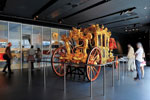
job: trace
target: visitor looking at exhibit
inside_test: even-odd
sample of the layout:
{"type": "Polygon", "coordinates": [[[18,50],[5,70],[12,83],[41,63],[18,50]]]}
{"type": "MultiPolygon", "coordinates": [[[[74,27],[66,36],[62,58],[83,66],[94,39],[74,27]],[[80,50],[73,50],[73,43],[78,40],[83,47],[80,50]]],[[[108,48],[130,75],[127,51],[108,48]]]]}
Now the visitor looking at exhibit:
{"type": "Polygon", "coordinates": [[[132,44],[128,44],[128,52],[127,56],[128,60],[128,71],[134,72],[132,71],[136,70],[135,63],[135,57],[134,48],[130,45],[132,44]]]}
{"type": "Polygon", "coordinates": [[[141,68],[141,64],[144,60],[143,57],[144,51],[141,43],[139,42],[138,41],[137,46],[138,49],[135,54],[136,58],[135,62],[136,64],[137,76],[133,79],[138,80],[139,79],[140,81],[142,77],[141,74],[141,70],[140,66],[141,68]]]}

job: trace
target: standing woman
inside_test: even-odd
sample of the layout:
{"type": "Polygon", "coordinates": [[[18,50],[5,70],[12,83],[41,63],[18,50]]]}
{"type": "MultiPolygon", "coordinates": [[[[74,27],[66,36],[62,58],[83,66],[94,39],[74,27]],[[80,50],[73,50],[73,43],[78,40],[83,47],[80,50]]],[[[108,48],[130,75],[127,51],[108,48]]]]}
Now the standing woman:
{"type": "MultiPolygon", "coordinates": [[[[146,61],[144,60],[145,58],[145,53],[143,53],[143,63],[142,61],[140,65],[141,67],[141,72],[142,76],[141,76],[143,80],[144,78],[144,66],[146,66],[146,61]]],[[[144,49],[143,48],[143,50],[144,50],[144,49]]]]}
{"type": "Polygon", "coordinates": [[[144,51],[143,50],[142,44],[139,42],[138,44],[137,42],[137,47],[138,49],[135,54],[136,58],[135,62],[136,64],[137,76],[133,79],[138,80],[138,79],[141,80],[141,76],[142,78],[141,73],[141,67],[140,69],[141,65],[141,61],[142,63],[144,61],[143,56],[144,51]]]}
{"type": "Polygon", "coordinates": [[[135,55],[133,47],[129,44],[128,45],[128,52],[127,56],[128,60],[128,71],[129,71],[133,72],[136,68],[135,67],[135,55]]]}
{"type": "Polygon", "coordinates": [[[34,48],[33,50],[34,46],[32,44],[31,47],[28,52],[28,61],[32,62],[31,63],[31,70],[35,69],[34,68],[34,64],[35,58],[34,59],[35,52],[34,48]]]}
{"type": "Polygon", "coordinates": [[[40,48],[37,48],[36,58],[37,58],[38,67],[40,70],[40,63],[42,58],[42,54],[40,48]]]}

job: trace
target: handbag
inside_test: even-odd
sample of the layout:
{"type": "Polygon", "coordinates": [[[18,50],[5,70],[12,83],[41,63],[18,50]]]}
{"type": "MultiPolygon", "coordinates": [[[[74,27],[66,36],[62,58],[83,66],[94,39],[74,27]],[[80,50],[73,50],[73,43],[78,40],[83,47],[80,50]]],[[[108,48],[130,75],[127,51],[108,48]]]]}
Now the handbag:
{"type": "Polygon", "coordinates": [[[8,60],[9,58],[9,56],[5,53],[4,55],[3,53],[3,58],[4,60],[8,60]]]}

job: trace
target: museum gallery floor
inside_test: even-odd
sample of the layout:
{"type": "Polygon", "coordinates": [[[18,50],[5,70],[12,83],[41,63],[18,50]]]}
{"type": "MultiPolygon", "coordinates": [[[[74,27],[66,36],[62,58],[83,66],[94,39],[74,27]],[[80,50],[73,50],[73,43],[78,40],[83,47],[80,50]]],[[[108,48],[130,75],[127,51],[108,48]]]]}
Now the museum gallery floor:
{"type": "MultiPolygon", "coordinates": [[[[46,83],[45,83],[43,74],[44,70],[39,70],[41,71],[35,70],[31,75],[29,78],[29,74],[27,69],[23,69],[22,71],[18,70],[13,71],[16,73],[10,77],[1,73],[0,74],[0,96],[1,100],[91,100],[90,93],[90,82],[84,81],[82,79],[78,81],[78,77],[74,77],[77,79],[73,80],[68,78],[67,79],[66,97],[65,95],[64,97],[63,84],[64,81],[62,77],[57,77],[51,69],[51,67],[47,67],[49,68],[46,68],[46,83]]],[[[112,81],[111,75],[112,77],[112,68],[110,67],[106,67],[106,93],[104,97],[103,94],[103,90],[102,92],[103,86],[103,74],[102,69],[99,76],[96,81],[92,82],[93,88],[93,100],[149,100],[150,96],[149,94],[150,92],[150,88],[149,84],[150,82],[149,77],[150,69],[149,67],[145,67],[145,79],[144,79],[140,81],[134,81],[133,79],[136,73],[137,72],[130,72],[124,71],[124,74],[121,66],[120,73],[120,81],[118,81],[117,74],[116,70],[115,69],[114,80],[114,86],[113,88],[111,83],[112,81]]]]}

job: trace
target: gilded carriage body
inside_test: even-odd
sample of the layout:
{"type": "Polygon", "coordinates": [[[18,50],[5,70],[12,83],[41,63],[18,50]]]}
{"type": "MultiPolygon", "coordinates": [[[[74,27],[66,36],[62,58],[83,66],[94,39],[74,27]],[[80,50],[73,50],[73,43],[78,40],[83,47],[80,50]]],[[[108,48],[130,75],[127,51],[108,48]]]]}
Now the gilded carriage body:
{"type": "MultiPolygon", "coordinates": [[[[69,32],[69,36],[67,37],[66,35],[62,35],[61,38],[64,42],[66,44],[62,47],[56,49],[52,56],[52,65],[53,69],[57,75],[62,76],[64,75],[63,71],[64,65],[62,64],[56,64],[55,61],[64,62],[70,62],[80,64],[78,63],[91,64],[97,64],[95,65],[105,64],[114,60],[114,55],[113,57],[112,50],[116,48],[115,47],[114,45],[116,45],[115,41],[113,38],[109,38],[111,37],[111,32],[106,28],[103,27],[105,26],[99,27],[99,26],[97,23],[96,25],[92,25],[89,27],[80,29],[74,28],[69,32]]],[[[83,68],[85,68],[86,75],[89,80],[92,81],[96,80],[100,72],[101,67],[99,66],[100,67],[91,66],[93,67],[87,66],[83,66],[83,68]],[[90,72],[92,72],[93,76],[92,80],[90,77],[90,72]]]]}

